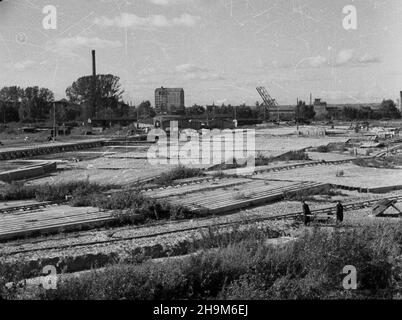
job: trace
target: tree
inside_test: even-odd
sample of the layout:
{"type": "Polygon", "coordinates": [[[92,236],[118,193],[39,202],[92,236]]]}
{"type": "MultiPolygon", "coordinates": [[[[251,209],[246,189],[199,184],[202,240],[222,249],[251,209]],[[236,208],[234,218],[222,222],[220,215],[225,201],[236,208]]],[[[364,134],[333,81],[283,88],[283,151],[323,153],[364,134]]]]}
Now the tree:
{"type": "Polygon", "coordinates": [[[16,86],[9,87],[3,87],[0,91],[0,100],[6,103],[6,107],[3,107],[3,121],[4,117],[5,108],[7,108],[6,121],[32,121],[45,120],[49,115],[51,107],[51,103],[54,99],[54,95],[52,91],[46,88],[41,88],[37,86],[23,88],[16,86]]]}
{"type": "Polygon", "coordinates": [[[1,100],[5,102],[18,102],[22,100],[25,96],[25,94],[24,89],[18,86],[12,86],[8,87],[3,87],[0,91],[0,100],[1,100]]]}
{"type": "MultiPolygon", "coordinates": [[[[111,74],[100,74],[96,76],[95,104],[98,108],[93,112],[100,112],[101,115],[104,110],[109,108],[113,110],[116,109],[124,91],[121,89],[120,78],[111,74]]],[[[92,76],[84,76],[75,81],[71,86],[66,89],[66,95],[70,102],[80,104],[83,102],[93,101],[92,92],[92,76]]]]}
{"type": "Polygon", "coordinates": [[[49,115],[51,108],[51,104],[54,100],[54,95],[52,91],[46,88],[40,88],[37,86],[32,87],[28,87],[24,90],[25,94],[24,100],[28,102],[25,106],[29,106],[26,111],[29,119],[36,120],[43,120],[49,117],[49,115]]]}
{"type": "Polygon", "coordinates": [[[307,104],[303,101],[299,101],[298,105],[296,107],[296,115],[297,121],[306,121],[314,119],[315,115],[314,106],[306,105],[307,104]]]}
{"type": "Polygon", "coordinates": [[[139,118],[151,118],[155,117],[156,113],[154,109],[155,108],[152,108],[150,101],[144,101],[135,109],[137,109],[139,118]]]}
{"type": "Polygon", "coordinates": [[[239,118],[250,119],[254,117],[255,115],[251,107],[247,106],[244,104],[237,107],[237,111],[236,111],[238,119],[239,118]]]}
{"type": "Polygon", "coordinates": [[[395,102],[392,100],[385,100],[381,103],[380,110],[381,116],[384,118],[392,118],[390,119],[400,118],[401,115],[396,106],[395,102]]]}
{"type": "Polygon", "coordinates": [[[9,102],[1,101],[0,99],[0,123],[17,122],[19,121],[18,108],[19,110],[19,102],[9,102]]]}
{"type": "Polygon", "coordinates": [[[195,104],[194,105],[186,110],[187,115],[201,115],[206,113],[206,108],[202,106],[195,104]]]}

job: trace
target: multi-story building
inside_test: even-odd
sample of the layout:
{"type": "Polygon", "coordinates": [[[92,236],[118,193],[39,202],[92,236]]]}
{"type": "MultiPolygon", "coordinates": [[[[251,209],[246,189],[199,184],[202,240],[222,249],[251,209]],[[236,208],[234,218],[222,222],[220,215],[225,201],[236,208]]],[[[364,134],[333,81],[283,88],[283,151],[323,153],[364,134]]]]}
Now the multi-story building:
{"type": "Polygon", "coordinates": [[[327,103],[322,101],[320,100],[322,99],[315,99],[314,104],[315,118],[318,119],[326,118],[328,110],[327,109],[327,103]]]}
{"type": "Polygon", "coordinates": [[[158,114],[184,114],[185,110],[184,89],[180,88],[164,88],[162,87],[155,90],[155,109],[158,114]]]}

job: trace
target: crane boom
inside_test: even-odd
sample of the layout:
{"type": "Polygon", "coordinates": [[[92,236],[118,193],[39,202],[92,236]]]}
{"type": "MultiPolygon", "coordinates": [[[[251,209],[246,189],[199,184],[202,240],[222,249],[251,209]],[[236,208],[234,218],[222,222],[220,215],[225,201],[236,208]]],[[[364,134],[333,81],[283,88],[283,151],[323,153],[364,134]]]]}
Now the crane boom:
{"type": "Polygon", "coordinates": [[[263,100],[265,105],[264,114],[264,121],[265,119],[265,114],[266,110],[274,109],[275,108],[277,109],[277,113],[278,121],[279,123],[279,106],[277,102],[271,97],[265,87],[257,87],[256,89],[257,91],[260,95],[263,100]]]}

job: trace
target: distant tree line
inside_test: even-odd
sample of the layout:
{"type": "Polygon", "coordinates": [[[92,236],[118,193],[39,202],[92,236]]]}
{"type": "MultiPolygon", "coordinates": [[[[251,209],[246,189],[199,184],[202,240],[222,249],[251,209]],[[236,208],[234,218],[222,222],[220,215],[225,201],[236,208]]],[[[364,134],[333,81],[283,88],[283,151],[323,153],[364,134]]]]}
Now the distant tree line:
{"type": "MultiPolygon", "coordinates": [[[[0,91],[0,123],[15,122],[46,122],[55,118],[60,123],[86,120],[84,110],[90,108],[95,118],[106,119],[116,118],[147,119],[152,118],[157,114],[149,101],[144,101],[136,107],[131,107],[121,99],[125,90],[121,90],[120,78],[110,74],[98,74],[96,80],[96,93],[94,98],[92,94],[93,86],[93,76],[83,76],[76,80],[66,90],[67,99],[57,104],[56,115],[53,115],[54,93],[49,89],[36,86],[24,88],[17,86],[3,87],[0,91]]],[[[269,119],[266,106],[258,102],[253,106],[248,106],[244,104],[237,106],[223,104],[219,106],[213,105],[203,106],[195,104],[186,109],[186,116],[199,116],[204,115],[211,119],[215,116],[226,116],[241,119],[260,120],[269,119]]],[[[378,110],[368,107],[358,107],[348,106],[341,108],[336,108],[329,112],[326,117],[330,119],[359,120],[378,119],[396,119],[402,116],[397,108],[395,102],[391,100],[384,100],[378,110]]],[[[293,120],[300,121],[309,121],[315,118],[314,107],[300,100],[294,108],[293,120]]]]}
{"type": "Polygon", "coordinates": [[[259,119],[260,111],[258,108],[247,106],[244,104],[237,106],[227,105],[223,104],[220,106],[213,105],[203,106],[195,104],[191,107],[186,108],[186,115],[190,116],[194,115],[196,116],[203,115],[207,115],[210,117],[217,115],[225,115],[239,118],[250,119],[259,119]]]}
{"type": "MultiPolygon", "coordinates": [[[[128,104],[124,103],[122,100],[123,89],[121,91],[120,78],[109,74],[105,75],[97,75],[95,101],[93,101],[92,88],[92,76],[85,76],[78,79],[70,86],[66,90],[66,94],[67,100],[64,99],[58,103],[55,117],[58,122],[78,121],[83,120],[84,113],[84,109],[94,105],[97,107],[93,111],[96,117],[104,118],[117,117],[128,117],[130,112],[128,104]]],[[[52,120],[54,116],[53,109],[54,95],[52,91],[46,88],[32,87],[22,88],[18,86],[3,87],[0,91],[0,123],[17,122],[31,123],[40,122],[46,122],[52,120]]]]}
{"type": "Polygon", "coordinates": [[[340,116],[342,119],[349,120],[368,120],[373,119],[371,120],[386,119],[399,119],[401,116],[401,114],[393,100],[384,100],[378,109],[373,109],[370,107],[362,107],[358,108],[350,106],[344,107],[340,116]]]}
{"type": "Polygon", "coordinates": [[[54,95],[52,91],[46,88],[39,88],[38,86],[23,88],[16,86],[9,87],[3,87],[0,91],[0,118],[1,122],[30,122],[41,121],[49,117],[51,107],[51,103],[54,99],[54,95]]]}

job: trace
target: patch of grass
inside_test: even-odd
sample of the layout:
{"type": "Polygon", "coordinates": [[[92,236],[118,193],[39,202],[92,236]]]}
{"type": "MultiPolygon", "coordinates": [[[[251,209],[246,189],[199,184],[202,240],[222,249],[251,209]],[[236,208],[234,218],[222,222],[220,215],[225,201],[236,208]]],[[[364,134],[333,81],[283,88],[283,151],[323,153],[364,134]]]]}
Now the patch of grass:
{"type": "Polygon", "coordinates": [[[204,174],[202,169],[194,168],[188,168],[184,166],[181,165],[175,168],[174,168],[167,172],[162,173],[161,176],[155,181],[160,185],[170,185],[173,181],[177,180],[190,178],[195,177],[203,176],[204,174]]]}
{"type": "Polygon", "coordinates": [[[0,201],[12,201],[21,200],[34,199],[36,195],[36,191],[35,188],[25,186],[21,183],[14,182],[10,184],[5,184],[0,190],[0,201]]]}
{"type": "MultiPolygon", "coordinates": [[[[269,156],[269,157],[259,152],[255,158],[255,166],[265,166],[278,161],[309,161],[311,160],[308,155],[304,150],[300,150],[296,151],[291,151],[279,156],[275,157],[269,156]]],[[[224,170],[241,168],[246,167],[247,163],[238,163],[237,159],[233,158],[232,160],[225,163],[219,164],[209,168],[209,170],[216,171],[220,171],[224,170]]]]}
{"type": "Polygon", "coordinates": [[[205,252],[182,259],[167,260],[162,263],[145,262],[141,264],[119,264],[111,266],[104,271],[93,271],[78,278],[65,279],[59,282],[56,290],[40,291],[35,298],[48,299],[122,299],[145,300],[204,299],[334,299],[393,298],[401,294],[401,281],[397,258],[401,253],[402,229],[400,225],[379,225],[359,230],[333,233],[317,229],[312,232],[305,232],[298,240],[279,246],[265,244],[261,231],[255,230],[223,247],[205,252]],[[342,281],[345,276],[342,271],[346,265],[354,265],[357,270],[357,290],[347,291],[342,287],[342,281]]]}
{"type": "Polygon", "coordinates": [[[347,151],[347,148],[346,148],[344,143],[330,143],[327,145],[323,145],[316,148],[316,152],[324,153],[335,152],[343,152],[347,151]]]}
{"type": "Polygon", "coordinates": [[[246,167],[247,163],[238,163],[238,160],[235,158],[231,159],[230,159],[223,163],[215,165],[209,168],[210,171],[221,171],[225,170],[241,168],[246,167]]]}
{"type": "Polygon", "coordinates": [[[263,153],[258,153],[255,159],[255,166],[263,166],[271,164],[271,163],[276,161],[275,158],[275,157],[270,156],[268,157],[262,154],[263,153]]]}
{"type": "Polygon", "coordinates": [[[35,199],[38,201],[54,201],[65,200],[67,197],[80,198],[105,191],[117,187],[113,185],[101,185],[87,181],[82,181],[54,184],[48,184],[33,186],[27,186],[21,183],[12,183],[5,186],[0,192],[0,200],[3,201],[24,200],[35,199]]]}
{"type": "Polygon", "coordinates": [[[312,190],[305,190],[294,192],[285,192],[284,196],[284,200],[287,201],[301,201],[326,202],[336,196],[346,196],[340,190],[332,189],[328,187],[321,187],[323,188],[312,190]],[[320,200],[321,199],[316,198],[316,196],[321,196],[319,197],[325,198],[320,200]]]}
{"type": "Polygon", "coordinates": [[[166,219],[170,219],[174,220],[192,218],[193,214],[186,207],[171,204],[165,201],[148,197],[138,191],[124,191],[120,192],[117,192],[107,197],[101,196],[96,196],[90,199],[90,205],[106,210],[113,210],[116,220],[120,224],[130,224],[147,221],[166,219]]]}
{"type": "Polygon", "coordinates": [[[394,169],[397,167],[402,166],[402,156],[400,155],[392,155],[394,156],[390,156],[379,158],[361,159],[361,158],[353,160],[353,164],[363,167],[379,168],[390,169],[394,169]]]}
{"type": "Polygon", "coordinates": [[[330,152],[329,147],[325,145],[317,147],[316,151],[322,153],[326,153],[330,152]]]}
{"type": "Polygon", "coordinates": [[[279,160],[284,161],[309,161],[311,160],[307,153],[303,150],[299,150],[297,151],[291,151],[282,155],[276,158],[279,160]]]}

